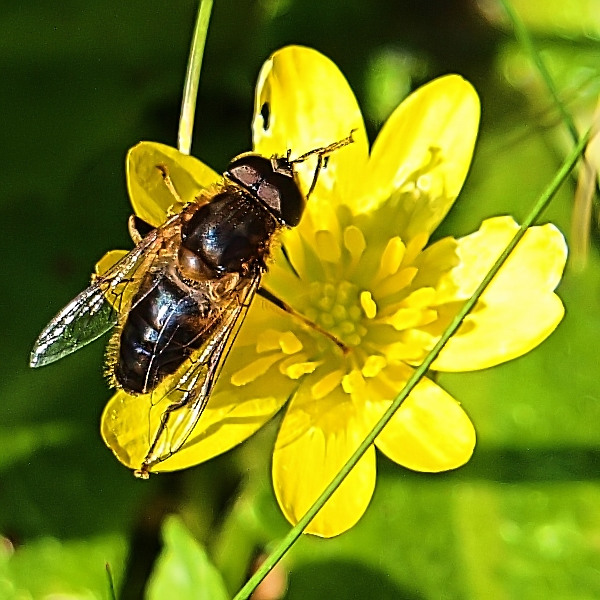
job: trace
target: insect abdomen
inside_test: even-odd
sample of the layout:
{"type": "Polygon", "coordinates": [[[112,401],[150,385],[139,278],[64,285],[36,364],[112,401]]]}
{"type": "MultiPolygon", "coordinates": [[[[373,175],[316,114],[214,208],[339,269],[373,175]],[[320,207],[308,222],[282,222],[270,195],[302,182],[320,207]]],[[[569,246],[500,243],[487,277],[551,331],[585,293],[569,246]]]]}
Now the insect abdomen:
{"type": "Polygon", "coordinates": [[[206,336],[206,330],[210,321],[206,319],[207,308],[199,305],[198,301],[182,288],[182,284],[163,274],[156,283],[151,275],[142,283],[134,301],[134,305],[121,329],[118,352],[114,366],[114,375],[119,386],[129,393],[137,394],[152,392],[165,377],[174,373],[190,355],[195,350],[201,346],[206,336]]]}

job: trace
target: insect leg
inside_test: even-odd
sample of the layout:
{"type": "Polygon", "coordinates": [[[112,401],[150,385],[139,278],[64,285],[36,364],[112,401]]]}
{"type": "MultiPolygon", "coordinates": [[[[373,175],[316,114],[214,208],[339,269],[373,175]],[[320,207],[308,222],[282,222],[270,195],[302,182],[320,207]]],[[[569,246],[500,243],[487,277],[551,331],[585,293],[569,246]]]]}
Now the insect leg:
{"type": "Polygon", "coordinates": [[[280,309],[290,314],[302,322],[309,327],[320,333],[328,338],[340,348],[344,354],[348,354],[351,349],[329,332],[320,327],[319,325],[310,320],[300,313],[295,310],[285,302],[264,288],[259,288],[257,294],[276,306],[280,309]]]}
{"type": "Polygon", "coordinates": [[[178,383],[178,387],[171,391],[181,393],[180,399],[171,402],[168,407],[164,409],[159,425],[154,434],[149,449],[141,466],[134,474],[138,478],[148,478],[150,469],[155,465],[167,459],[181,449],[198,422],[208,401],[210,393],[218,375],[218,368],[231,331],[229,328],[224,328],[220,337],[215,343],[208,357],[201,357],[192,362],[192,366],[178,383]]]}
{"type": "MultiPolygon", "coordinates": [[[[149,470],[153,465],[163,461],[176,452],[185,441],[191,430],[189,426],[190,413],[184,410],[190,401],[185,395],[182,400],[176,403],[171,404],[162,414],[161,420],[150,447],[141,467],[134,472],[135,477],[145,479],[149,478],[149,470]],[[178,443],[171,441],[177,437],[175,431],[169,432],[170,429],[175,430],[182,420],[187,422],[185,439],[178,443]],[[175,447],[172,446],[173,442],[177,444],[175,447]],[[177,413],[178,409],[183,412],[177,413]]],[[[197,418],[192,417],[194,426],[202,411],[194,411],[199,413],[197,418]]]]}
{"type": "Polygon", "coordinates": [[[148,223],[133,214],[129,216],[128,223],[128,231],[135,245],[139,244],[145,236],[149,234],[154,228],[148,223]]]}
{"type": "Polygon", "coordinates": [[[208,398],[207,393],[200,393],[191,398],[189,394],[185,394],[179,402],[175,402],[165,409],[162,415],[161,420],[152,442],[140,469],[136,470],[134,474],[137,478],[147,479],[151,467],[165,460],[177,452],[184,444],[202,414],[208,398]]]}
{"type": "Polygon", "coordinates": [[[170,177],[168,169],[166,165],[162,164],[159,164],[155,166],[159,171],[167,188],[171,194],[175,199],[176,203],[185,204],[176,189],[170,177]]]}
{"type": "Polygon", "coordinates": [[[321,170],[323,166],[324,159],[323,158],[323,154],[318,154],[317,164],[315,170],[312,182],[308,191],[306,195],[306,200],[308,201],[317,184],[318,175],[321,170]]]}

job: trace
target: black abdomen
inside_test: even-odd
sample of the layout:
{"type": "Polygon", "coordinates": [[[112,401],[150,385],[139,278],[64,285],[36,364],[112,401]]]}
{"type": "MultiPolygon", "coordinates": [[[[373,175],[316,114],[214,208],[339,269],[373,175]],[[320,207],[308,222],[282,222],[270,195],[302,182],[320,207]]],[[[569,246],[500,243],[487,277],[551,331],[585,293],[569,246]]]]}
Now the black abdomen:
{"type": "Polygon", "coordinates": [[[120,386],[128,393],[147,393],[153,390],[165,377],[174,373],[190,355],[195,350],[201,346],[206,337],[206,331],[209,322],[206,318],[207,307],[200,306],[197,300],[182,289],[180,284],[163,274],[156,283],[151,275],[147,275],[134,300],[135,307],[131,310],[122,328],[119,346],[119,354],[115,366],[114,374],[120,386]]]}

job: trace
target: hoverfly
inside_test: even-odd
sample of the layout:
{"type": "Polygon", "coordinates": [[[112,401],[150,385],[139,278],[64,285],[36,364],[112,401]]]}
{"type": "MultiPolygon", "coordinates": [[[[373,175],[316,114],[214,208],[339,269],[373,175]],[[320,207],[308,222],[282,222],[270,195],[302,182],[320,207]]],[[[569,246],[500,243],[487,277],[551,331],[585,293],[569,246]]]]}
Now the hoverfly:
{"type": "MultiPolygon", "coordinates": [[[[151,434],[148,452],[136,475],[145,478],[152,466],[165,460],[181,448],[194,428],[205,407],[229,348],[266,271],[273,238],[283,227],[297,227],[316,182],[319,171],[330,153],[352,142],[352,132],[349,137],[291,160],[289,150],[285,157],[275,156],[269,158],[253,153],[240,154],[230,162],[220,183],[201,193],[178,213],[143,237],[139,233],[134,218],[130,218],[130,231],[136,246],[59,312],[41,333],[31,353],[30,366],[38,367],[51,363],[79,349],[114,328],[107,355],[107,375],[114,386],[132,395],[159,393],[170,400],[156,430],[151,434]],[[305,197],[301,191],[294,167],[315,154],[318,159],[313,181],[305,197]]],[[[172,193],[180,200],[164,166],[156,165],[172,193]]],[[[281,308],[287,306],[271,297],[281,308]]]]}

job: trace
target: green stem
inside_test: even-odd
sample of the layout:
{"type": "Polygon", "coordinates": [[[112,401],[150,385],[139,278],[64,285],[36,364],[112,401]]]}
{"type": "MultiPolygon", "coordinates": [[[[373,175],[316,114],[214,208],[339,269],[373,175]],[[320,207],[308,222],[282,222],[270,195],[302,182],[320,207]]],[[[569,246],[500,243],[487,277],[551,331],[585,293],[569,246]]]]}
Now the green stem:
{"type": "Polygon", "coordinates": [[[209,23],[213,4],[213,0],[200,0],[197,18],[192,39],[190,53],[187,66],[181,110],[178,135],[178,149],[185,154],[190,154],[193,128],[200,73],[209,23]]]}
{"type": "Polygon", "coordinates": [[[428,354],[423,362],[414,372],[401,392],[351,457],[307,512],[289,532],[256,572],[236,595],[233,600],[246,600],[253,591],[302,534],[304,530],[331,496],[381,432],[410,393],[426,373],[449,339],[458,329],[467,315],[472,310],[479,298],[528,229],[547,207],[552,198],[571,171],[588,141],[589,133],[580,139],[559,170],[530,212],[523,223],[478,287],[453,320],[434,347],[428,354]]]}
{"type": "Polygon", "coordinates": [[[550,74],[545,64],[535,46],[527,28],[512,6],[510,0],[499,0],[513,26],[516,38],[528,54],[538,70],[556,106],[565,125],[568,129],[574,143],[578,142],[578,135],[573,118],[566,108],[559,95],[558,91],[550,74]]]}

